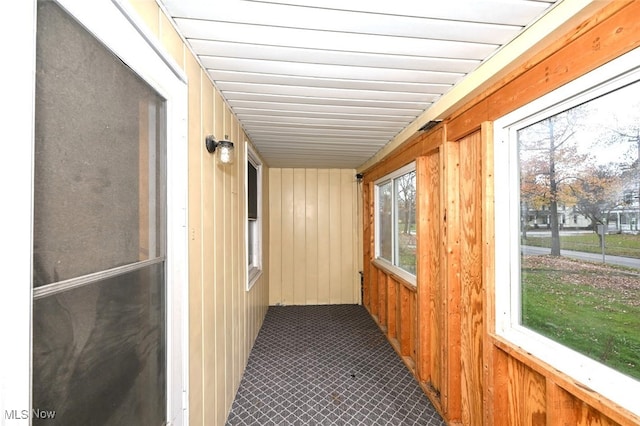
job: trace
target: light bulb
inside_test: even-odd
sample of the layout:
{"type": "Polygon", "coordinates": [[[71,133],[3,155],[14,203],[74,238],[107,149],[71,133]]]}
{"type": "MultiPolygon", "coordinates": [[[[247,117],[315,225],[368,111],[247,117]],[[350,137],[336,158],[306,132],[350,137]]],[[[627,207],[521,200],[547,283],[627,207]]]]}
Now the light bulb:
{"type": "Polygon", "coordinates": [[[217,149],[219,150],[218,156],[220,163],[225,164],[233,164],[233,143],[228,141],[221,141],[217,149]]]}

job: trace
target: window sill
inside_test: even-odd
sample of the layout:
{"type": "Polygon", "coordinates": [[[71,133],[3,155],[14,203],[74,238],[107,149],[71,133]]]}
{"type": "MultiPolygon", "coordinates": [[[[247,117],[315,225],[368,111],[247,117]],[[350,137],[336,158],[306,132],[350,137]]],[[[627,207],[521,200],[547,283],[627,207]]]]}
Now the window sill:
{"type": "Polygon", "coordinates": [[[415,290],[417,283],[416,276],[411,274],[383,259],[377,258],[372,261],[375,266],[383,270],[392,276],[397,280],[406,286],[411,290],[415,290]]]}
{"type": "Polygon", "coordinates": [[[246,291],[252,290],[251,289],[255,283],[255,282],[261,277],[263,270],[256,267],[252,267],[254,268],[249,269],[248,274],[246,291]]]}
{"type": "Polygon", "coordinates": [[[607,415],[613,415],[607,407],[618,406],[618,411],[623,417],[630,416],[637,418],[640,414],[635,408],[635,396],[640,389],[639,382],[555,342],[522,327],[516,327],[506,331],[489,334],[492,344],[538,373],[554,381],[607,415]]]}

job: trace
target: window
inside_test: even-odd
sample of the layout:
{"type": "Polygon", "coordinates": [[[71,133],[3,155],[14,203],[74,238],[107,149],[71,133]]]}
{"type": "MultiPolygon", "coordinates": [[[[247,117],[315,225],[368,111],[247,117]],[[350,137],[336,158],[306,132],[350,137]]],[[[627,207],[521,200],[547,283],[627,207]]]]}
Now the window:
{"type": "Polygon", "coordinates": [[[640,50],[636,50],[574,81],[495,122],[496,327],[497,333],[585,385],[635,413],[640,414],[636,396],[640,390],[640,235],[635,225],[640,217],[640,50]],[[564,220],[570,213],[574,220],[564,220]]]}
{"type": "Polygon", "coordinates": [[[415,284],[416,266],[416,231],[415,227],[416,185],[415,163],[412,163],[376,181],[376,203],[375,207],[376,215],[376,258],[381,265],[392,270],[410,282],[415,284]]]}
{"type": "Polygon", "coordinates": [[[246,244],[247,250],[247,291],[251,288],[261,273],[262,267],[262,256],[261,231],[262,227],[261,212],[262,180],[261,178],[262,166],[257,155],[248,142],[247,145],[247,162],[246,180],[247,202],[247,240],[246,244]]]}

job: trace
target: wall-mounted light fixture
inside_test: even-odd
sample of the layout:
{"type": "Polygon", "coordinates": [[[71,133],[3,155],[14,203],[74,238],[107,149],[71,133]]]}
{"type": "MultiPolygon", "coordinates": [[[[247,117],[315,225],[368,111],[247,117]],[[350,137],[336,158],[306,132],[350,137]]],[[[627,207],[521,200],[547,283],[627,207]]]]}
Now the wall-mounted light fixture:
{"type": "Polygon", "coordinates": [[[218,153],[217,156],[219,163],[224,164],[229,164],[233,163],[234,157],[234,145],[232,141],[226,140],[227,136],[225,134],[225,140],[217,141],[213,135],[208,135],[205,139],[205,144],[206,148],[209,153],[214,153],[217,148],[218,153]]]}

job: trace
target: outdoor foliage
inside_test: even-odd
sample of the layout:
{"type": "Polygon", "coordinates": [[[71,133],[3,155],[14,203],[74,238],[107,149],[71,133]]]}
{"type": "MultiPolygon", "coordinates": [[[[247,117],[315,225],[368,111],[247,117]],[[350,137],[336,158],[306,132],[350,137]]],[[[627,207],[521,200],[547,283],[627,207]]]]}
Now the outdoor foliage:
{"type": "Polygon", "coordinates": [[[640,221],[638,198],[640,183],[640,107],[629,93],[640,93],[640,85],[638,83],[556,114],[518,130],[518,147],[520,167],[520,198],[522,210],[522,231],[525,238],[529,225],[529,218],[532,213],[537,216],[542,210],[552,237],[551,254],[560,256],[559,232],[566,218],[559,210],[559,206],[570,206],[574,215],[580,215],[589,221],[591,229],[596,233],[598,225],[608,225],[613,211],[635,212],[635,217],[640,221]]]}

